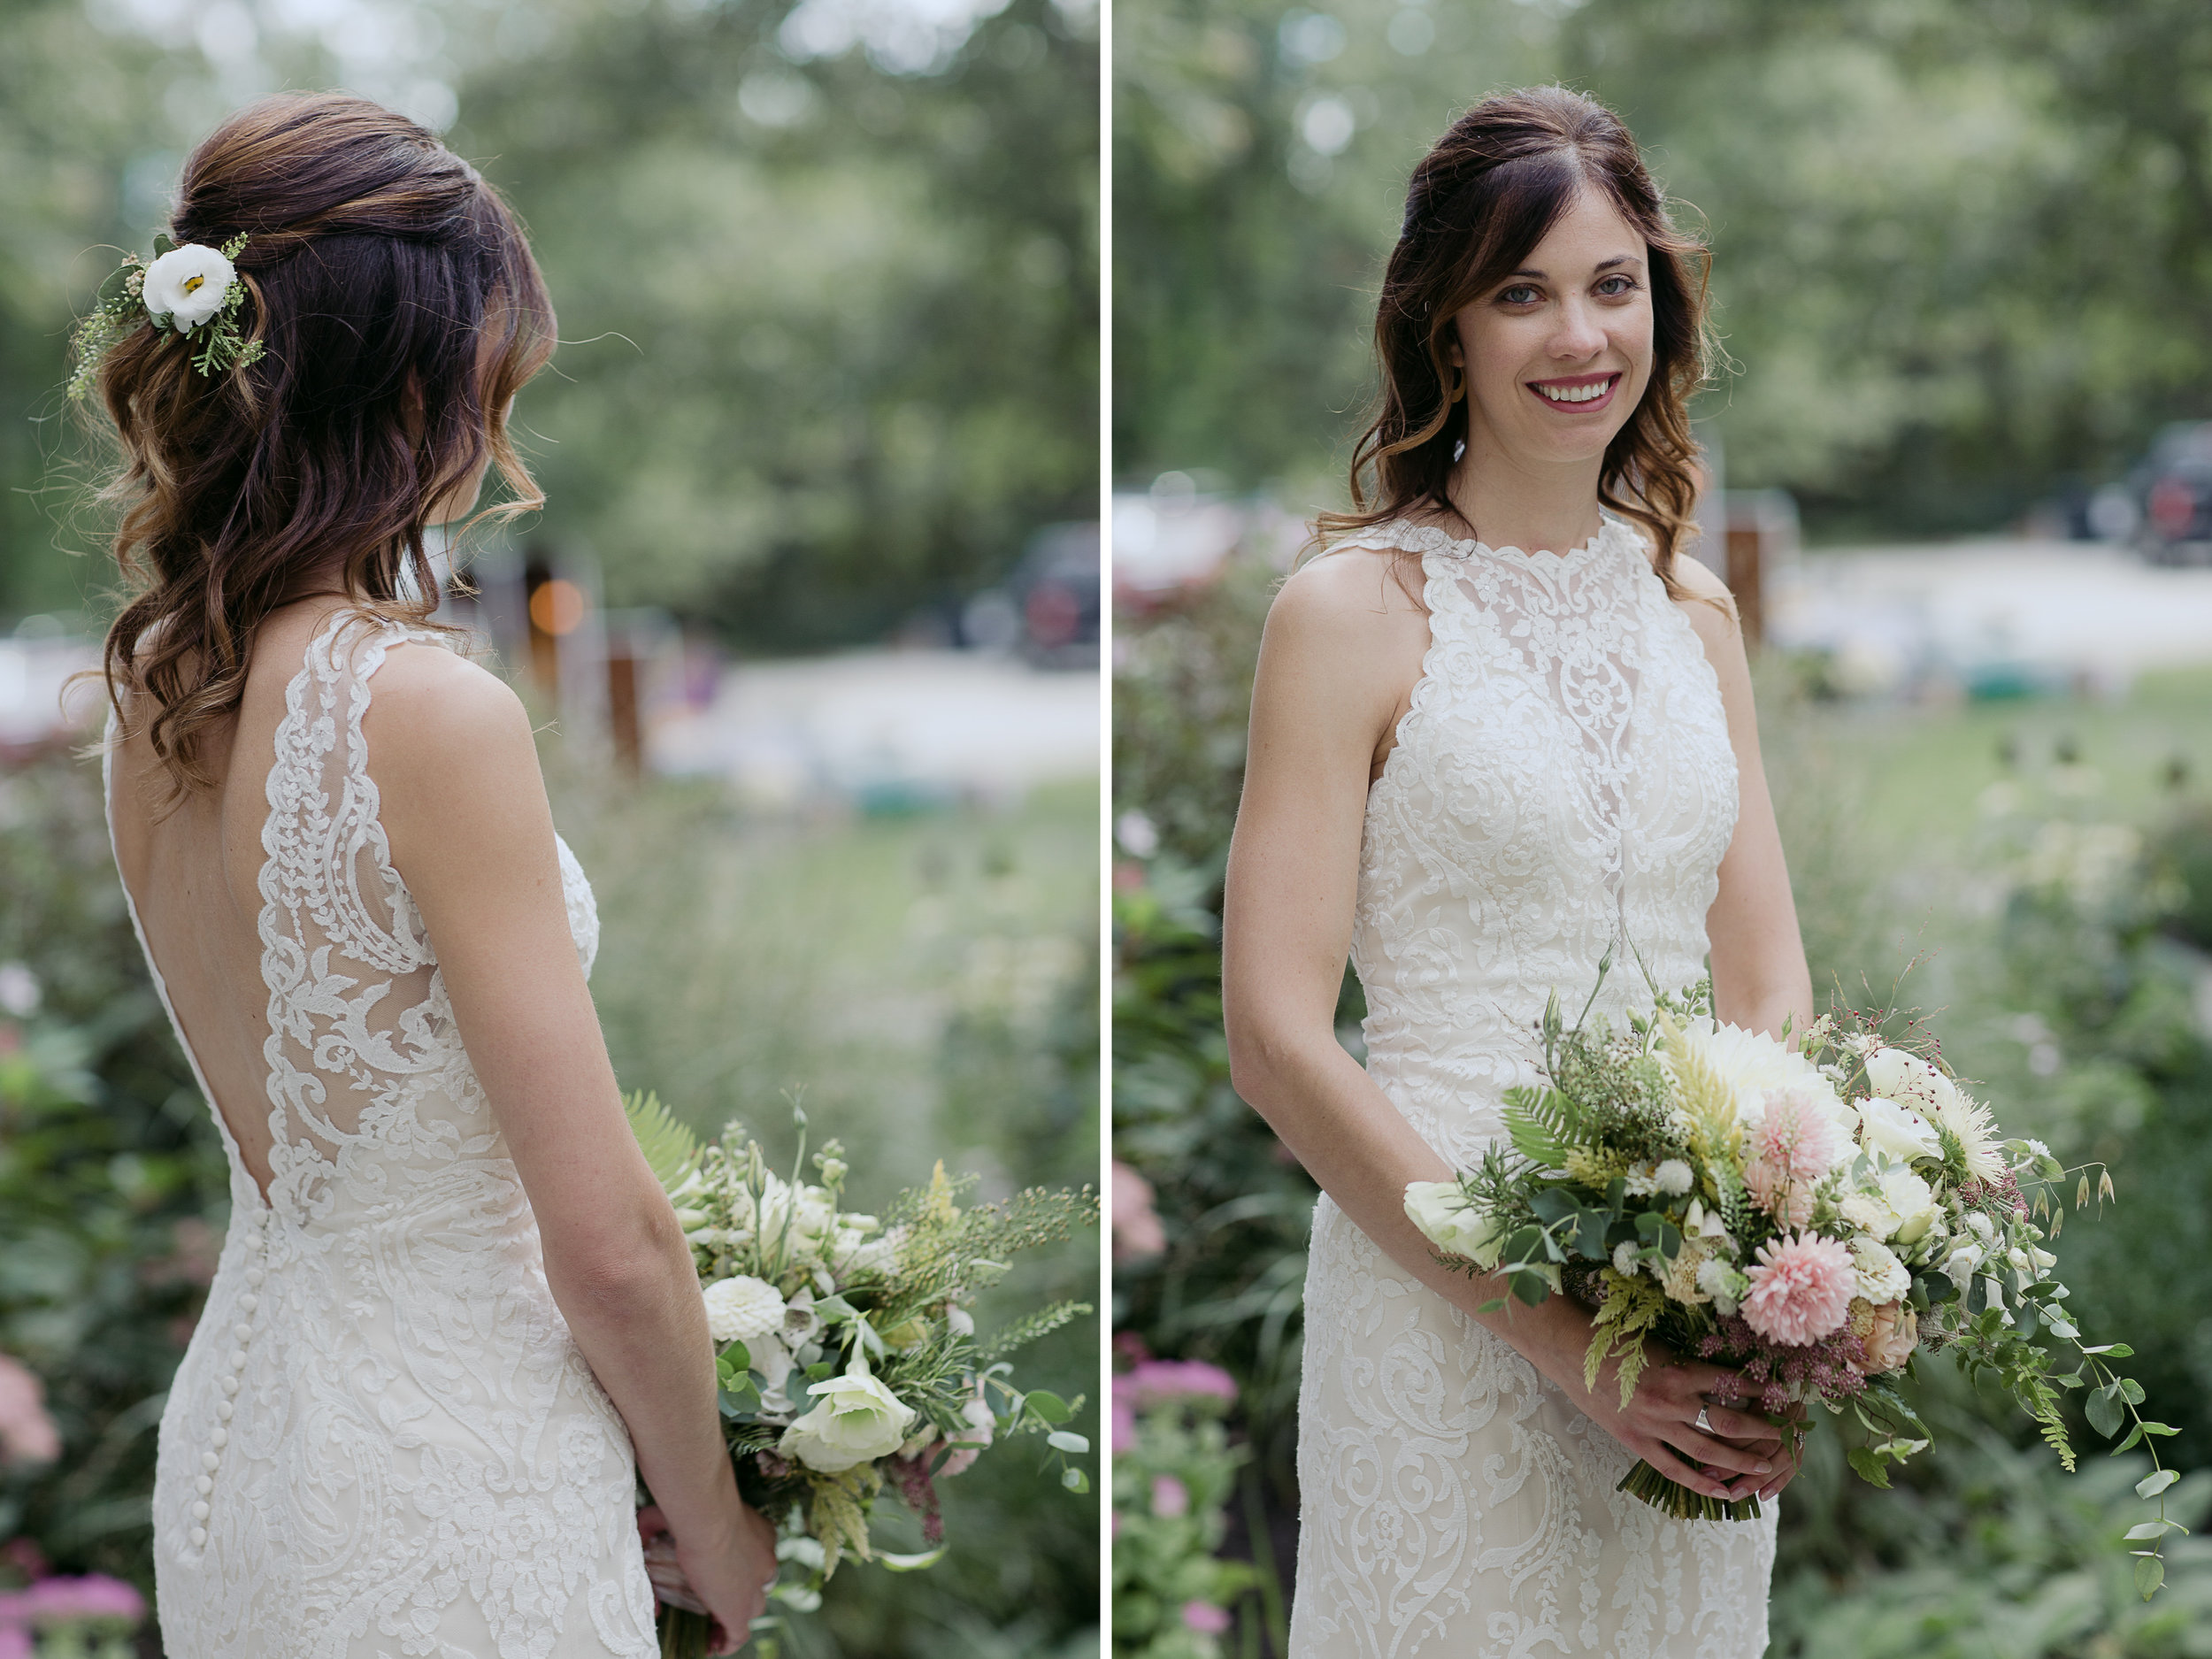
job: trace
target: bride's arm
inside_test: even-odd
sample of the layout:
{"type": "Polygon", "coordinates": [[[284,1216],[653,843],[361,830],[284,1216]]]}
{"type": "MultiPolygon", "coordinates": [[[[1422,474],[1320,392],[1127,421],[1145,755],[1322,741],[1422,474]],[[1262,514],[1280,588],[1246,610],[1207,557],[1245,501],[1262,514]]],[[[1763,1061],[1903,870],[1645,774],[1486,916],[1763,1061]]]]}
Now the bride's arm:
{"type": "Polygon", "coordinates": [[[1719,889],[1706,918],[1717,1014],[1724,1022],[1779,1036],[1786,1019],[1793,1032],[1803,1032],[1814,1015],[1812,990],[1783,850],[1762,760],[1748,664],[1732,601],[1721,580],[1695,559],[1677,560],[1676,579],[1693,596],[1681,606],[1699,636],[1717,678],[1739,774],[1739,811],[1734,835],[1718,872],[1719,889]]]}
{"type": "Polygon", "coordinates": [[[470,1058],[503,1133],[539,1225],[549,1284],[575,1340],[630,1431],[639,1468],[677,1540],[687,1578],[735,1642],[741,1642],[775,1573],[772,1533],[758,1515],[740,1502],[720,1432],[712,1352],[689,1251],[671,1206],[632,1137],[568,927],[552,822],[525,708],[496,678],[440,649],[403,646],[379,671],[365,729],[393,860],[421,910],[470,1058]]]}
{"type": "Polygon", "coordinates": [[[1426,620],[1370,557],[1339,555],[1308,566],[1284,587],[1268,618],[1256,679],[1244,790],[1230,854],[1224,903],[1224,1007],[1234,1086],[1353,1222],[1403,1270],[1520,1350],[1579,1408],[1662,1472],[1694,1491],[1729,1499],[1780,1488],[1774,1431],[1756,1418],[1712,1407],[1709,1421],[1736,1443],[1699,1433],[1691,1425],[1719,1370],[1694,1363],[1651,1370],[1624,1413],[1609,1375],[1594,1394],[1582,1384],[1590,1317],[1564,1296],[1483,1314],[1480,1304],[1504,1294],[1501,1279],[1471,1279],[1442,1267],[1402,1210],[1406,1185],[1453,1173],[1335,1038],[1333,1018],[1351,933],[1366,797],[1373,759],[1402,710],[1427,638],[1426,620]],[[1740,1474],[1732,1486],[1693,1469],[1682,1455],[1740,1474]]]}

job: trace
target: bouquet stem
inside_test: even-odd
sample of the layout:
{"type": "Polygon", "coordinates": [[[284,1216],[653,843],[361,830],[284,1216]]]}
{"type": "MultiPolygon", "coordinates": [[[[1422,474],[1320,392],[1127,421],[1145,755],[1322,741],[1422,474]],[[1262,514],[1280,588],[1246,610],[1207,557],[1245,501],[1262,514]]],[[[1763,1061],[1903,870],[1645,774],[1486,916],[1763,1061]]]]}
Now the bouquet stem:
{"type": "Polygon", "coordinates": [[[706,1659],[713,1623],[709,1617],[663,1603],[658,1608],[657,1630],[661,1659],[706,1659]]]}
{"type": "Polygon", "coordinates": [[[1763,1511],[1757,1495],[1732,1502],[1697,1494],[1661,1474],[1647,1462],[1639,1459],[1617,1486],[1678,1520],[1695,1519],[1742,1521],[1759,1518],[1763,1511]]]}

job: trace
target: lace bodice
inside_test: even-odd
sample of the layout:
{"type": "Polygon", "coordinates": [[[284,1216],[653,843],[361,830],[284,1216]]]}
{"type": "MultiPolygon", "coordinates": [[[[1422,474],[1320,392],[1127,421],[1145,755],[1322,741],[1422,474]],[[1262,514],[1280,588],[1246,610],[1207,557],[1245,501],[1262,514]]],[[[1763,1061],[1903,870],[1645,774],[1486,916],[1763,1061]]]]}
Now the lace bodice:
{"type": "MultiPolygon", "coordinates": [[[[1592,541],[1563,557],[1492,549],[1400,521],[1339,545],[1405,549],[1419,557],[1432,641],[1394,747],[1368,795],[1352,952],[1367,995],[1367,1070],[1392,1102],[1440,1155],[1463,1170],[1499,1135],[1502,1090],[1536,1079],[1537,1023],[1555,990],[1571,1018],[1613,952],[1600,1008],[1617,1015],[1658,987],[1678,989],[1703,973],[1706,918],[1737,816],[1737,775],[1718,687],[1694,628],[1665,593],[1632,529],[1612,518],[1592,541]]],[[[1609,1659],[1756,1659],[1763,1651],[1775,1523],[1674,1523],[1615,1488],[1633,1458],[1512,1347],[1402,1269],[1325,1195],[1317,1205],[1305,1288],[1298,1455],[1302,1512],[1289,1659],[1521,1659],[1538,1654],[1609,1659]]]]}
{"type": "MultiPolygon", "coordinates": [[[[267,780],[258,928],[265,987],[271,1181],[265,1202],[209,1096],[230,1160],[233,1217],[213,1286],[164,1411],[154,1503],[159,1610],[166,1650],[177,1659],[251,1655],[526,1659],[653,1653],[651,1601],[633,1522],[634,1482],[627,1433],[576,1348],[547,1286],[534,1217],[456,1025],[431,940],[389,853],[362,730],[373,674],[407,631],[342,614],[316,635],[288,690],[267,780]]],[[[588,885],[565,844],[557,849],[572,933],[587,972],[597,944],[597,921],[588,885]]]]}
{"type": "Polygon", "coordinates": [[[1370,789],[1352,954],[1369,1002],[1366,1037],[1371,1070],[1456,1080],[1467,1111],[1417,1116],[1420,1133],[1462,1167],[1499,1128],[1492,1106],[1505,1086],[1534,1080],[1534,1025],[1554,988],[1571,1016],[1589,992],[1609,950],[1615,959],[1598,1006],[1616,1014],[1657,987],[1678,991],[1703,974],[1706,918],[1737,816],[1737,772],[1715,675],[1695,632],[1653,572],[1640,539],[1624,521],[1609,517],[1595,538],[1565,556],[1498,550],[1402,521],[1343,544],[1402,548],[1419,554],[1432,643],[1383,772],[1370,789]]]}

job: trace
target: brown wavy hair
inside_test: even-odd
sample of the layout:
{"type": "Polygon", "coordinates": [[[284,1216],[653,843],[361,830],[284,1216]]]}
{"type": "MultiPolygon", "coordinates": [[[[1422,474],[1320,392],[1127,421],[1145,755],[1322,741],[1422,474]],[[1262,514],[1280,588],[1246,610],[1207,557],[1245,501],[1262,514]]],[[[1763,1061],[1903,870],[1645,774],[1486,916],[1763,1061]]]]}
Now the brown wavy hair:
{"type": "Polygon", "coordinates": [[[1676,227],[1625,125],[1607,107],[1565,88],[1546,87],[1494,95],[1463,113],[1412,172],[1400,237],[1386,265],[1374,329],[1382,385],[1349,469],[1353,511],[1317,515],[1316,537],[1327,540],[1425,510],[1457,516],[1448,485],[1468,426],[1465,403],[1448,401],[1453,319],[1518,269],[1583,188],[1598,189],[1648,244],[1654,332],[1653,373],[1638,407],[1608,446],[1601,472],[1600,502],[1648,529],[1656,545],[1655,569],[1671,595],[1682,596],[1672,572],[1676,549],[1698,498],[1698,453],[1690,434],[1686,402],[1706,378],[1708,250],[1676,227]]]}
{"type": "Polygon", "coordinates": [[[187,159],[169,233],[177,242],[218,246],[242,232],[241,330],[265,348],[258,362],[208,379],[190,366],[196,343],[144,325],[116,343],[100,363],[96,383],[121,455],[104,495],[121,510],[111,549],[131,597],[107,633],[103,665],[118,718],[128,718],[121,693],[147,694],[155,708],[144,729],[179,793],[214,784],[202,752],[208,726],[239,708],[257,627],[280,605],[318,593],[340,593],[362,611],[422,624],[436,607],[440,588],[423,539],[426,515],[489,457],[511,497],[473,520],[541,506],[543,498],[512,444],[505,416],[511,398],[552,356],[555,314],[519,223],[495,190],[426,129],[370,101],[338,94],[286,94],[260,100],[224,121],[187,159]]]}

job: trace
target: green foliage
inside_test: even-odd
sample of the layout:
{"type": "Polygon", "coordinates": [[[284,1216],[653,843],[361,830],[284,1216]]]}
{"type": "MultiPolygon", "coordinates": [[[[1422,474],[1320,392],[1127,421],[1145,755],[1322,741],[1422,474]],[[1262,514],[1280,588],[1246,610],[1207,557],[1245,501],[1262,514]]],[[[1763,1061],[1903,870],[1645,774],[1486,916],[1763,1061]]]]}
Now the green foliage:
{"type": "MultiPolygon", "coordinates": [[[[519,8],[434,0],[415,35],[438,44],[419,71],[453,81],[460,110],[449,141],[508,194],[529,227],[563,326],[557,366],[521,397],[517,425],[550,502],[529,534],[599,558],[611,605],[662,604],[750,649],[783,651],[864,640],[1004,575],[1039,525],[1094,515],[1097,452],[1097,50],[1094,19],[1079,6],[1018,0],[983,19],[950,58],[910,73],[880,70],[858,48],[802,62],[778,43],[794,0],[752,5],[542,4],[519,8]]],[[[81,0],[21,0],[0,11],[0,205],[12,228],[0,272],[0,611],[100,609],[101,565],[65,557],[102,546],[98,523],[72,516],[86,457],[61,424],[68,327],[119,250],[143,246],[184,151],[238,101],[238,70],[88,19],[81,0]]],[[[354,81],[348,69],[269,16],[260,36],[269,83],[319,88],[354,81]]]]}
{"type": "Polygon", "coordinates": [[[1248,1452],[1230,1443],[1216,1402],[1204,1395],[1156,1403],[1135,1413],[1133,1442],[1114,1453],[1113,1467],[1115,1528],[1112,1624],[1115,1659],[1213,1659],[1222,1649],[1215,1637],[1186,1620],[1186,1608],[1226,1609],[1255,1582],[1251,1567],[1217,1557],[1226,1531],[1225,1512],[1248,1452]]]}
{"type": "Polygon", "coordinates": [[[2163,419],[2212,414],[2211,199],[2208,119],[2195,89],[2212,45],[2212,14],[2193,0],[2109,6],[2094,0],[1712,0],[1664,7],[1628,0],[1555,6],[1473,0],[1405,24],[1398,0],[1335,0],[1317,26],[1260,0],[1130,0],[1116,9],[1115,457],[1124,478],[1209,468],[1240,489],[1277,482],[1298,505],[1337,500],[1355,411],[1372,388],[1367,342],[1382,265],[1396,234],[1409,169],[1458,111],[1492,90],[1561,80],[1619,108],[1691,227],[1711,236],[1716,319],[1730,364],[1697,410],[1733,485],[1783,485],[1798,494],[1815,534],[1920,534],[1998,524],[2064,479],[2113,475],[2163,419]],[[1355,131],[1333,157],[1306,142],[1342,121],[1355,131]]]}
{"type": "Polygon", "coordinates": [[[633,1133],[649,1167],[664,1189],[674,1193],[697,1168],[699,1148],[696,1136],[673,1116],[654,1094],[648,1091],[636,1091],[625,1097],[624,1105],[633,1133]]]}
{"type": "Polygon", "coordinates": [[[228,1213],[228,1175],[216,1133],[147,979],[113,873],[94,769],[55,754],[0,775],[0,961],[26,964],[41,989],[37,1011],[20,1023],[0,1016],[0,1348],[40,1373],[64,1446],[55,1464],[0,1469],[0,1542],[19,1533],[35,1540],[60,1571],[105,1571],[151,1591],[150,1494],[157,1425],[168,1385],[204,1297],[228,1213]]]}

